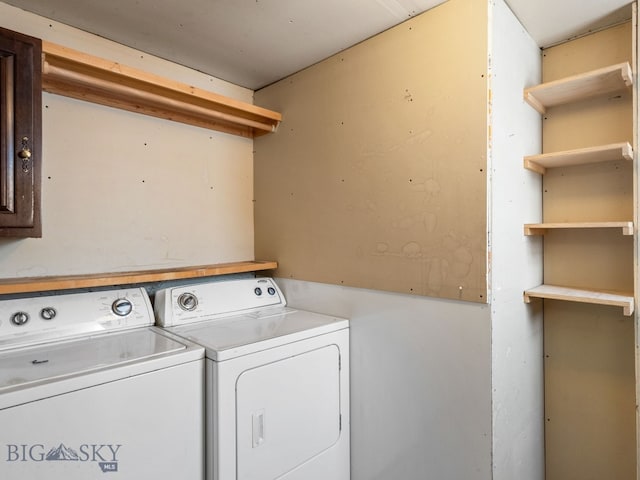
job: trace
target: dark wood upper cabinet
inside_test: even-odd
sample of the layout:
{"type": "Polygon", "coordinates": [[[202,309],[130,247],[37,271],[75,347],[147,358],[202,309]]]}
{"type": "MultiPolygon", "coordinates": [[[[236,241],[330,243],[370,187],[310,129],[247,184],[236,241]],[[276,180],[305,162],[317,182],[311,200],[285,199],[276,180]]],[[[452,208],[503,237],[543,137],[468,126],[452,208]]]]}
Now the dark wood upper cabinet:
{"type": "Polygon", "coordinates": [[[42,40],[0,28],[0,237],[41,237],[40,197],[41,193],[41,127],[42,105],[42,40]]]}

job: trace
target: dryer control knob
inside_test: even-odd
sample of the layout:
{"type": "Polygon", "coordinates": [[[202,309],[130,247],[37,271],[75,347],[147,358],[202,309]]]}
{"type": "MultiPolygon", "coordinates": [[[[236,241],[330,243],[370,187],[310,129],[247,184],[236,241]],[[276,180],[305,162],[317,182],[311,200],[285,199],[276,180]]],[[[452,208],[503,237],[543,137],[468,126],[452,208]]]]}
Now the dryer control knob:
{"type": "Polygon", "coordinates": [[[21,326],[25,324],[29,321],[29,317],[28,313],[21,311],[14,313],[11,317],[11,323],[17,326],[21,326]]]}
{"type": "Polygon", "coordinates": [[[52,320],[57,314],[56,310],[52,307],[45,307],[40,311],[40,315],[42,319],[47,320],[52,320]]]}
{"type": "Polygon", "coordinates": [[[131,313],[133,309],[133,305],[132,305],[131,301],[125,298],[119,298],[113,302],[111,307],[114,314],[118,315],[123,317],[131,313]]]}
{"type": "Polygon", "coordinates": [[[178,304],[180,308],[186,311],[193,311],[197,307],[198,303],[197,297],[193,294],[188,292],[181,294],[178,298],[178,304]]]}

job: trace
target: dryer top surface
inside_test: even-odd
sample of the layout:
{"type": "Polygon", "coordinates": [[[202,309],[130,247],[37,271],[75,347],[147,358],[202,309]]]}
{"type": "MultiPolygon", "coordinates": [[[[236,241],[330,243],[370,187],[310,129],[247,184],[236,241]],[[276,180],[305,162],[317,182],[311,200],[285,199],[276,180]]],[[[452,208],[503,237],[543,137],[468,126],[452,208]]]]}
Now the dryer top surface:
{"type": "Polygon", "coordinates": [[[348,320],[321,314],[284,307],[273,307],[239,315],[214,319],[206,322],[170,328],[169,331],[205,347],[207,357],[213,360],[221,361],[269,349],[336,331],[349,328],[348,320]]]}

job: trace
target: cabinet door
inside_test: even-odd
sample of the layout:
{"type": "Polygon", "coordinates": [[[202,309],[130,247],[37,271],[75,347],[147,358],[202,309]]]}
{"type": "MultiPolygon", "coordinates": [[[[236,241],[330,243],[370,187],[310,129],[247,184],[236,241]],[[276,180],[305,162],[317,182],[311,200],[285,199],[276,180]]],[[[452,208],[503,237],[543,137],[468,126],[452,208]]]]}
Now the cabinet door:
{"type": "Polygon", "coordinates": [[[40,207],[41,123],[41,91],[42,49],[41,40],[0,28],[0,236],[27,237],[41,237],[40,207]]]}

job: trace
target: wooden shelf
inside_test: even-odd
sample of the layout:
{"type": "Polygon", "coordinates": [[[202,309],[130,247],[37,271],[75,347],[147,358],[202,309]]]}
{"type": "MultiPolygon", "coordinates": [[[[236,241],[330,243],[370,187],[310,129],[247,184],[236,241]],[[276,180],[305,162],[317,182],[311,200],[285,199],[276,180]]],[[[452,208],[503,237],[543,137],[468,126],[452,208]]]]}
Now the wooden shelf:
{"type": "Polygon", "coordinates": [[[72,289],[134,284],[205,277],[268,270],[277,268],[277,262],[271,261],[249,261],[241,262],[170,269],[84,275],[4,279],[0,279],[0,294],[9,294],[72,289]]]}
{"type": "Polygon", "coordinates": [[[43,41],[43,90],[52,93],[139,113],[250,138],[275,131],[281,119],[281,114],[188,85],[158,76],[48,42],[43,41]]]}
{"type": "Polygon", "coordinates": [[[582,229],[605,228],[622,228],[622,235],[633,235],[634,231],[633,222],[574,222],[570,223],[549,223],[527,224],[524,225],[524,234],[528,236],[535,235],[544,235],[549,229],[582,229]]]}
{"type": "Polygon", "coordinates": [[[532,298],[542,298],[575,302],[622,307],[624,316],[629,316],[633,314],[634,310],[634,298],[632,294],[625,294],[602,291],[578,289],[549,285],[540,285],[540,286],[524,291],[524,299],[525,303],[530,303],[532,298]]]}
{"type": "Polygon", "coordinates": [[[541,84],[524,90],[524,100],[540,113],[545,113],[547,108],[623,90],[633,84],[633,74],[629,63],[625,62],[588,72],[541,84]]]}
{"type": "Polygon", "coordinates": [[[541,174],[545,174],[547,168],[553,168],[621,160],[633,161],[633,148],[629,142],[623,142],[599,146],[528,156],[524,157],[524,167],[528,169],[541,174]]]}

